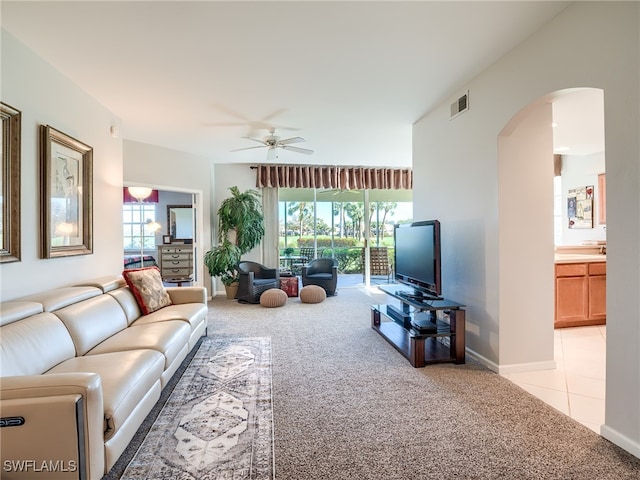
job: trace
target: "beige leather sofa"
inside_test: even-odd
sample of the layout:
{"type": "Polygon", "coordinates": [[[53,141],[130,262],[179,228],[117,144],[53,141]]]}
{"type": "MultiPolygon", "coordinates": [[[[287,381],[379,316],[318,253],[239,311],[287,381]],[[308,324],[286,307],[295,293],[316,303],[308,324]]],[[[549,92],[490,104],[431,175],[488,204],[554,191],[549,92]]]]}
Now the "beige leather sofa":
{"type": "Polygon", "coordinates": [[[205,334],[207,317],[206,290],[201,287],[181,287],[167,288],[173,304],[143,316],[134,297],[121,277],[104,277],[75,286],[60,288],[0,304],[0,413],[3,421],[0,430],[1,478],[43,479],[72,478],[100,479],[112,467],[160,396],[161,391],[201,336],[205,334]]]}

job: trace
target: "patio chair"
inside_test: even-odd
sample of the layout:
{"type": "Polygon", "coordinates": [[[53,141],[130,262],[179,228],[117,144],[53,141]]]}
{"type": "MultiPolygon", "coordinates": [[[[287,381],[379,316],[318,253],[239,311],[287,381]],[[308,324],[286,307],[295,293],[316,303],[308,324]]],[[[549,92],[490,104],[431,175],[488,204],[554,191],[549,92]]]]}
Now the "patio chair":
{"type": "MultiPolygon", "coordinates": [[[[370,247],[370,254],[369,258],[370,272],[371,276],[387,276],[387,282],[389,282],[392,274],[392,267],[389,260],[388,249],[387,247],[370,247]]],[[[364,264],[365,252],[363,248],[363,266],[364,264]]],[[[363,279],[364,277],[364,271],[363,273],[363,279]]]]}
{"type": "Polygon", "coordinates": [[[302,281],[303,287],[309,285],[316,285],[322,287],[326,292],[328,296],[335,295],[337,287],[338,273],[338,261],[333,258],[317,258],[302,267],[302,281]]]}
{"type": "Polygon", "coordinates": [[[240,303],[250,303],[255,304],[259,303],[261,294],[265,291],[272,288],[280,288],[279,271],[277,268],[269,268],[256,262],[248,261],[240,261],[237,268],[240,275],[238,290],[236,297],[240,303]]]}

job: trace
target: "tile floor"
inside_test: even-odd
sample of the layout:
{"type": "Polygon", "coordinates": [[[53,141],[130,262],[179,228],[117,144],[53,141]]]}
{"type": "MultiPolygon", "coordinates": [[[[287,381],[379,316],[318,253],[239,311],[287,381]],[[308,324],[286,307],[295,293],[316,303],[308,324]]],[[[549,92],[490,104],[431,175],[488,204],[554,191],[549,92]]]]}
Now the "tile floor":
{"type": "Polygon", "coordinates": [[[590,326],[558,329],[555,330],[555,355],[557,369],[508,374],[504,376],[538,398],[599,434],[600,426],[604,423],[606,326],[590,326]]]}

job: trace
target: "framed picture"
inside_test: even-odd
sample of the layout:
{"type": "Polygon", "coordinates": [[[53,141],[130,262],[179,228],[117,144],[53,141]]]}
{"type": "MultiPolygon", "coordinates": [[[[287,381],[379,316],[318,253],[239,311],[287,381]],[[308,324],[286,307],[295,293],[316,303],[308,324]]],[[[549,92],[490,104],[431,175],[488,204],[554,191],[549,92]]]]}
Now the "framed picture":
{"type": "Polygon", "coordinates": [[[163,235],[163,244],[171,244],[171,236],[169,235],[163,235]]]}
{"type": "Polygon", "coordinates": [[[6,104],[0,102],[0,117],[2,125],[2,133],[0,139],[0,145],[2,164],[2,169],[0,173],[0,263],[18,262],[21,258],[21,245],[20,234],[21,230],[20,217],[20,167],[21,157],[20,153],[21,139],[21,112],[6,104]]]}
{"type": "Polygon", "coordinates": [[[49,126],[41,126],[41,182],[42,258],[48,258],[90,254],[93,253],[92,196],[92,163],[93,151],[91,147],[49,126]]]}
{"type": "Polygon", "coordinates": [[[571,229],[589,229],[593,228],[593,198],[594,188],[592,185],[568,190],[567,201],[567,212],[569,223],[568,227],[571,229]]]}

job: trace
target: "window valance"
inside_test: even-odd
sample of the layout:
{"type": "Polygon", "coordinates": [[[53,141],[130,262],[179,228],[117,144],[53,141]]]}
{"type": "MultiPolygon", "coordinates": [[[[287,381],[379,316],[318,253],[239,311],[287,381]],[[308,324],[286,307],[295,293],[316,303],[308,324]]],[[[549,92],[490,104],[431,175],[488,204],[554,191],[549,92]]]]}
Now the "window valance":
{"type": "Polygon", "coordinates": [[[362,167],[342,166],[278,165],[257,165],[256,187],[307,188],[330,188],[344,190],[371,189],[412,189],[413,185],[412,169],[407,168],[362,167]]]}

